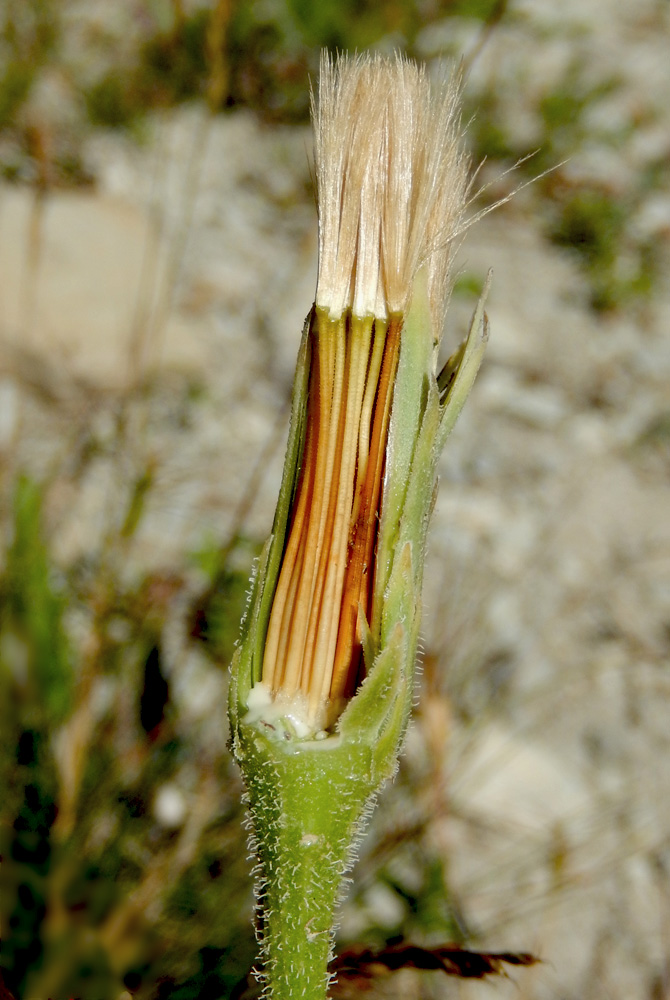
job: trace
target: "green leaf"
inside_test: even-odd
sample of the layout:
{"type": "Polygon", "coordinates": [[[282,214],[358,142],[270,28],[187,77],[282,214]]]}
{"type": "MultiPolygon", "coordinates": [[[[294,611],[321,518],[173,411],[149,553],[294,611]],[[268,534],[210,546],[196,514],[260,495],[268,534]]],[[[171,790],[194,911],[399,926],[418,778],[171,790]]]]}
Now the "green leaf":
{"type": "Polygon", "coordinates": [[[285,461],[266,565],[257,578],[257,607],[255,621],[255,643],[251,665],[253,682],[260,681],[266,634],[276,586],[284,550],[288,520],[298,481],[305,431],[311,351],[309,335],[313,314],[311,311],[305,322],[298,357],[292,397],[291,418],[285,461]]]}
{"type": "Polygon", "coordinates": [[[23,474],[17,481],[14,497],[14,540],[8,552],[6,574],[7,606],[1,625],[6,638],[3,648],[23,648],[30,676],[39,693],[39,701],[45,708],[48,722],[58,726],[69,713],[73,695],[73,674],[70,651],[63,625],[64,600],[52,585],[53,570],[44,536],[42,518],[43,496],[41,486],[23,474]]]}

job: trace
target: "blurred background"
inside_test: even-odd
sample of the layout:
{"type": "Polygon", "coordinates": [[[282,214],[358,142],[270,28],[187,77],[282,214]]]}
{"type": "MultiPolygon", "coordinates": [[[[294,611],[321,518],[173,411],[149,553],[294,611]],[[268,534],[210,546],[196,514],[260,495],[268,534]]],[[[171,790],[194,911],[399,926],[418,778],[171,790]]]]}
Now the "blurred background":
{"type": "Polygon", "coordinates": [[[666,0],[563,0],[210,0],[3,0],[0,10],[0,855],[0,971],[15,1000],[183,1000],[240,996],[255,955],[251,885],[240,780],[226,749],[226,678],[254,557],[269,529],[280,479],[293,365],[316,274],[316,219],[309,161],[309,80],[315,81],[320,48],[400,50],[431,63],[464,59],[467,135],[481,188],[473,214],[536,178],[472,229],[465,242],[444,344],[448,353],[462,336],[489,266],[494,267],[490,346],[478,383],[445,452],[429,553],[420,697],[398,777],[385,793],[362,849],[341,921],[339,948],[395,942],[533,951],[543,963],[487,986],[409,970],[340,988],[375,996],[608,1000],[670,998],[670,350],[670,7],[666,0]]]}

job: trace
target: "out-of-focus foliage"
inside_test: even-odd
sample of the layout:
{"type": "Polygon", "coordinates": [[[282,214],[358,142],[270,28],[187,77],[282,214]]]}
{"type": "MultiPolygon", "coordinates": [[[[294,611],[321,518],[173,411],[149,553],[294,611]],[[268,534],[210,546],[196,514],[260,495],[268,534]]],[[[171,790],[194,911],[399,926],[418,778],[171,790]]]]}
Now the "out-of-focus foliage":
{"type": "Polygon", "coordinates": [[[345,0],[323,0],[318,4],[299,0],[217,0],[188,4],[175,0],[116,5],[113,17],[78,0],[7,0],[0,15],[0,93],[0,172],[11,179],[67,184],[89,181],[80,146],[90,125],[132,129],[140,135],[143,117],[150,111],[202,97],[214,111],[232,107],[250,107],[267,122],[306,122],[309,110],[309,78],[316,78],[320,48],[359,50],[377,46],[399,47],[412,54],[419,32],[447,17],[485,19],[496,16],[506,0],[436,0],[428,5],[417,0],[345,0]],[[57,113],[48,94],[51,89],[57,98],[57,113]]]}
{"type": "MultiPolygon", "coordinates": [[[[180,592],[180,580],[146,578],[134,592],[124,593],[116,581],[108,587],[102,565],[88,594],[80,589],[77,573],[55,574],[43,512],[45,488],[20,475],[13,496],[13,522],[0,583],[0,809],[3,864],[0,897],[0,917],[4,930],[0,968],[7,986],[16,997],[32,996],[116,998],[126,986],[139,996],[224,996],[247,972],[255,952],[250,918],[250,889],[238,783],[222,741],[212,747],[197,726],[185,727],[172,697],[163,658],[163,632],[171,604],[180,592]],[[83,633],[68,636],[65,619],[74,612],[88,621],[83,633]]],[[[238,629],[249,565],[227,574],[220,634],[226,637],[238,629]]],[[[207,585],[208,608],[217,606],[219,580],[207,585]]],[[[224,697],[218,709],[223,727],[224,697]]]]}
{"type": "Polygon", "coordinates": [[[247,538],[238,538],[233,549],[222,549],[214,544],[205,545],[193,555],[193,561],[206,575],[211,582],[195,603],[192,622],[192,635],[205,641],[210,655],[218,662],[230,663],[239,633],[241,609],[245,607],[248,593],[252,559],[259,555],[259,545],[247,538]]]}
{"type": "Polygon", "coordinates": [[[250,106],[265,119],[273,121],[306,121],[309,108],[308,76],[316,74],[319,50],[362,50],[379,45],[398,45],[411,52],[419,30],[446,16],[488,19],[501,4],[499,0],[443,0],[427,5],[415,0],[323,0],[317,4],[306,0],[253,0],[226,4],[225,30],[214,40],[211,27],[217,2],[196,6],[187,14],[181,4],[173,4],[172,9],[147,21],[128,74],[113,67],[85,94],[91,120],[113,126],[124,124],[149,107],[161,106],[207,94],[213,58],[219,57],[225,67],[227,89],[220,97],[220,106],[250,106]]]}
{"type": "MultiPolygon", "coordinates": [[[[268,122],[305,122],[309,111],[309,80],[316,77],[320,49],[398,48],[419,56],[430,34],[446,22],[482,26],[483,36],[516,12],[506,0],[436,0],[428,5],[418,0],[308,3],[303,0],[212,0],[188,4],[175,0],[158,0],[136,6],[119,4],[110,28],[101,13],[87,9],[77,0],[9,0],[0,19],[0,169],[4,177],[41,185],[90,183],[94,178],[85,161],[84,140],[91,127],[127,128],[140,137],[147,113],[186,101],[205,100],[213,112],[246,106],[268,122]],[[76,28],[87,56],[68,40],[76,28]]],[[[498,81],[470,91],[472,119],[469,130],[475,162],[512,164],[527,157],[520,170],[528,179],[549,171],[536,185],[545,209],[547,237],[581,257],[591,307],[599,312],[616,310],[649,298],[661,266],[657,239],[638,232],[631,222],[643,197],[662,181],[662,165],[639,174],[627,191],[613,190],[598,177],[568,178],[562,165],[598,145],[616,151],[628,140],[635,123],[604,125],[597,115],[621,84],[614,78],[592,80],[587,68],[573,61],[560,79],[543,90],[526,91],[522,80],[505,84],[519,94],[502,92],[498,81]],[[535,125],[520,138],[509,111],[520,106],[535,125]]]]}
{"type": "MultiPolygon", "coordinates": [[[[251,922],[252,900],[240,782],[225,747],[226,672],[244,605],[257,538],[210,536],[178,565],[124,573],[126,561],[139,560],[135,543],[161,472],[148,458],[128,479],[120,462],[117,478],[125,493],[120,515],[109,524],[103,547],[70,564],[59,559],[58,528],[50,516],[58,475],[40,481],[0,465],[0,856],[0,970],[13,996],[116,1000],[126,992],[142,1000],[228,997],[252,965],[256,949],[251,922]]],[[[320,0],[264,0],[188,3],[179,0],[91,5],[79,0],[6,0],[0,8],[0,174],[48,193],[50,187],[93,182],[86,156],[86,138],[98,127],[123,128],[140,141],[146,116],[186,100],[207,101],[212,113],[245,106],[269,122],[305,122],[308,112],[308,76],[315,78],[320,48],[398,47],[411,53],[443,22],[484,32],[515,11],[502,0],[320,0]]],[[[584,67],[570,66],[558,83],[528,92],[523,81],[484,80],[469,90],[473,158],[494,176],[534,152],[506,181],[508,188],[550,170],[529,189],[549,240],[580,260],[585,295],[596,312],[623,310],[646,301],[659,274],[659,242],[632,222],[643,197],[666,184],[667,163],[661,156],[621,185],[571,169],[585,149],[619,150],[629,137],[634,121],[612,129],[599,114],[618,88],[617,80],[593,81],[584,67]],[[527,127],[521,136],[512,117],[523,104],[527,127]]],[[[474,942],[450,888],[446,851],[434,839],[427,820],[436,814],[435,792],[443,779],[410,752],[364,843],[342,939],[378,946],[393,940],[474,942]]],[[[669,419],[664,411],[635,443],[641,459],[668,465],[669,419]]],[[[477,296],[482,279],[465,272],[456,292],[477,296]]],[[[468,716],[466,699],[453,712],[468,716]]]]}
{"type": "Polygon", "coordinates": [[[70,654],[62,623],[64,597],[56,591],[50,575],[51,568],[43,533],[41,504],[42,496],[39,487],[24,475],[18,481],[14,498],[15,516],[13,538],[7,553],[2,614],[0,621],[4,647],[0,654],[5,661],[15,664],[13,681],[19,694],[38,705],[45,725],[59,725],[70,711],[73,691],[73,677],[70,654]]]}
{"type": "MultiPolygon", "coordinates": [[[[251,919],[251,884],[242,819],[241,787],[222,738],[212,741],[208,726],[188,721],[189,709],[174,691],[179,682],[165,655],[166,634],[175,632],[174,609],[181,607],[182,662],[190,647],[205,671],[223,681],[245,603],[251,562],[259,546],[243,538],[221,545],[212,538],[190,558],[199,586],[188,585],[188,566],[183,577],[148,574],[130,590],[108,575],[109,567],[99,554],[84,575],[77,565],[55,571],[46,506],[50,487],[20,475],[13,494],[13,519],[0,582],[0,832],[4,859],[0,889],[0,920],[5,928],[0,971],[13,996],[87,997],[114,1000],[125,991],[140,998],[224,998],[246,977],[256,955],[251,919]]],[[[433,776],[410,769],[381,818],[391,829],[370,842],[360,866],[360,882],[351,905],[367,941],[380,945],[396,940],[457,940],[463,936],[452,912],[444,864],[413,823],[406,827],[392,818],[421,782],[430,785],[433,776]]],[[[139,515],[121,519],[116,547],[131,544],[139,515]]],[[[224,721],[226,685],[218,684],[218,701],[207,714],[224,721]]],[[[129,511],[138,491],[129,485],[129,511]]]]}
{"type": "Polygon", "coordinates": [[[589,279],[591,307],[598,311],[614,309],[633,298],[650,296],[658,271],[657,250],[652,240],[636,238],[629,230],[628,222],[635,208],[635,194],[631,195],[631,204],[626,204],[602,187],[586,184],[576,190],[562,193],[560,208],[550,233],[553,241],[578,255],[589,279]]]}
{"type": "MultiPolygon", "coordinates": [[[[12,494],[12,516],[0,582],[0,846],[4,859],[0,888],[0,920],[4,929],[0,971],[13,996],[88,997],[115,1000],[125,991],[140,998],[224,998],[247,976],[256,951],[251,919],[251,888],[240,786],[221,733],[212,741],[211,723],[194,721],[176,675],[190,654],[198,659],[202,684],[216,679],[217,700],[206,715],[224,725],[226,666],[236,639],[257,544],[239,537],[223,545],[212,537],[193,554],[181,575],[148,573],[130,588],[110,573],[115,551],[128,551],[141,520],[153,479],[149,473],[128,486],[127,511],[107,552],[91,553],[90,564],[56,568],[47,508],[51,487],[20,474],[12,494]],[[180,653],[166,656],[166,643],[175,641],[175,613],[179,615],[180,653]]],[[[410,768],[380,819],[393,831],[371,840],[361,863],[359,884],[351,906],[367,940],[381,946],[392,940],[459,940],[463,937],[451,907],[444,863],[413,823],[406,827],[392,819],[420,784],[433,779],[410,768]]]]}
{"type": "Polygon", "coordinates": [[[4,6],[4,20],[0,42],[3,58],[0,64],[0,129],[11,122],[27,96],[42,67],[54,56],[59,32],[56,5],[52,3],[43,3],[38,0],[28,0],[24,3],[9,0],[4,6]]]}
{"type": "Polygon", "coordinates": [[[535,127],[520,140],[515,134],[515,123],[510,120],[510,94],[502,94],[492,87],[470,97],[473,116],[470,130],[475,162],[504,162],[518,165],[518,172],[534,183],[546,221],[546,237],[578,257],[588,286],[588,303],[595,312],[613,311],[650,298],[661,267],[662,239],[640,233],[633,220],[645,196],[664,183],[655,163],[632,177],[624,192],[596,176],[571,176],[571,166],[586,150],[592,156],[595,147],[608,151],[622,150],[634,127],[632,120],[627,126],[604,125],[597,115],[620,87],[620,81],[612,78],[590,83],[586,68],[571,63],[558,83],[542,92],[523,93],[526,117],[535,127]]]}

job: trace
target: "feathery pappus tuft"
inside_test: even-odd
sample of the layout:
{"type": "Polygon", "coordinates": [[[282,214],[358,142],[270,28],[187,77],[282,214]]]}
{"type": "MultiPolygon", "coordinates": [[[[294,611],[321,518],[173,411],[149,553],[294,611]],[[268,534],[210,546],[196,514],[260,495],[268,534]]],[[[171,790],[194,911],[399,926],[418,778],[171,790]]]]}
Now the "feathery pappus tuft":
{"type": "Polygon", "coordinates": [[[467,200],[469,163],[461,142],[460,79],[456,72],[438,86],[432,86],[425,69],[399,55],[392,59],[377,56],[332,56],[323,53],[318,96],[312,95],[315,142],[315,166],[319,222],[319,257],[316,304],[334,320],[350,309],[356,317],[404,314],[409,304],[414,279],[420,267],[427,264],[436,324],[443,318],[448,292],[450,267],[467,200]]]}

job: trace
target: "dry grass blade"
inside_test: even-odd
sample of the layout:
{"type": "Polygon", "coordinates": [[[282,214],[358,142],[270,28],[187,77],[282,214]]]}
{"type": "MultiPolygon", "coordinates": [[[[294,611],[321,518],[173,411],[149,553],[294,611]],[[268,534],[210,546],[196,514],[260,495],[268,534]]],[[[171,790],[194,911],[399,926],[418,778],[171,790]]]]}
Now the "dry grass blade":
{"type": "Polygon", "coordinates": [[[333,964],[333,971],[340,977],[348,979],[370,979],[403,969],[412,968],[425,971],[443,971],[448,975],[464,978],[482,979],[490,975],[505,975],[505,966],[529,967],[536,964],[541,960],[529,953],[505,952],[486,952],[472,951],[451,945],[428,948],[400,942],[378,951],[353,947],[341,953],[333,964]]]}

